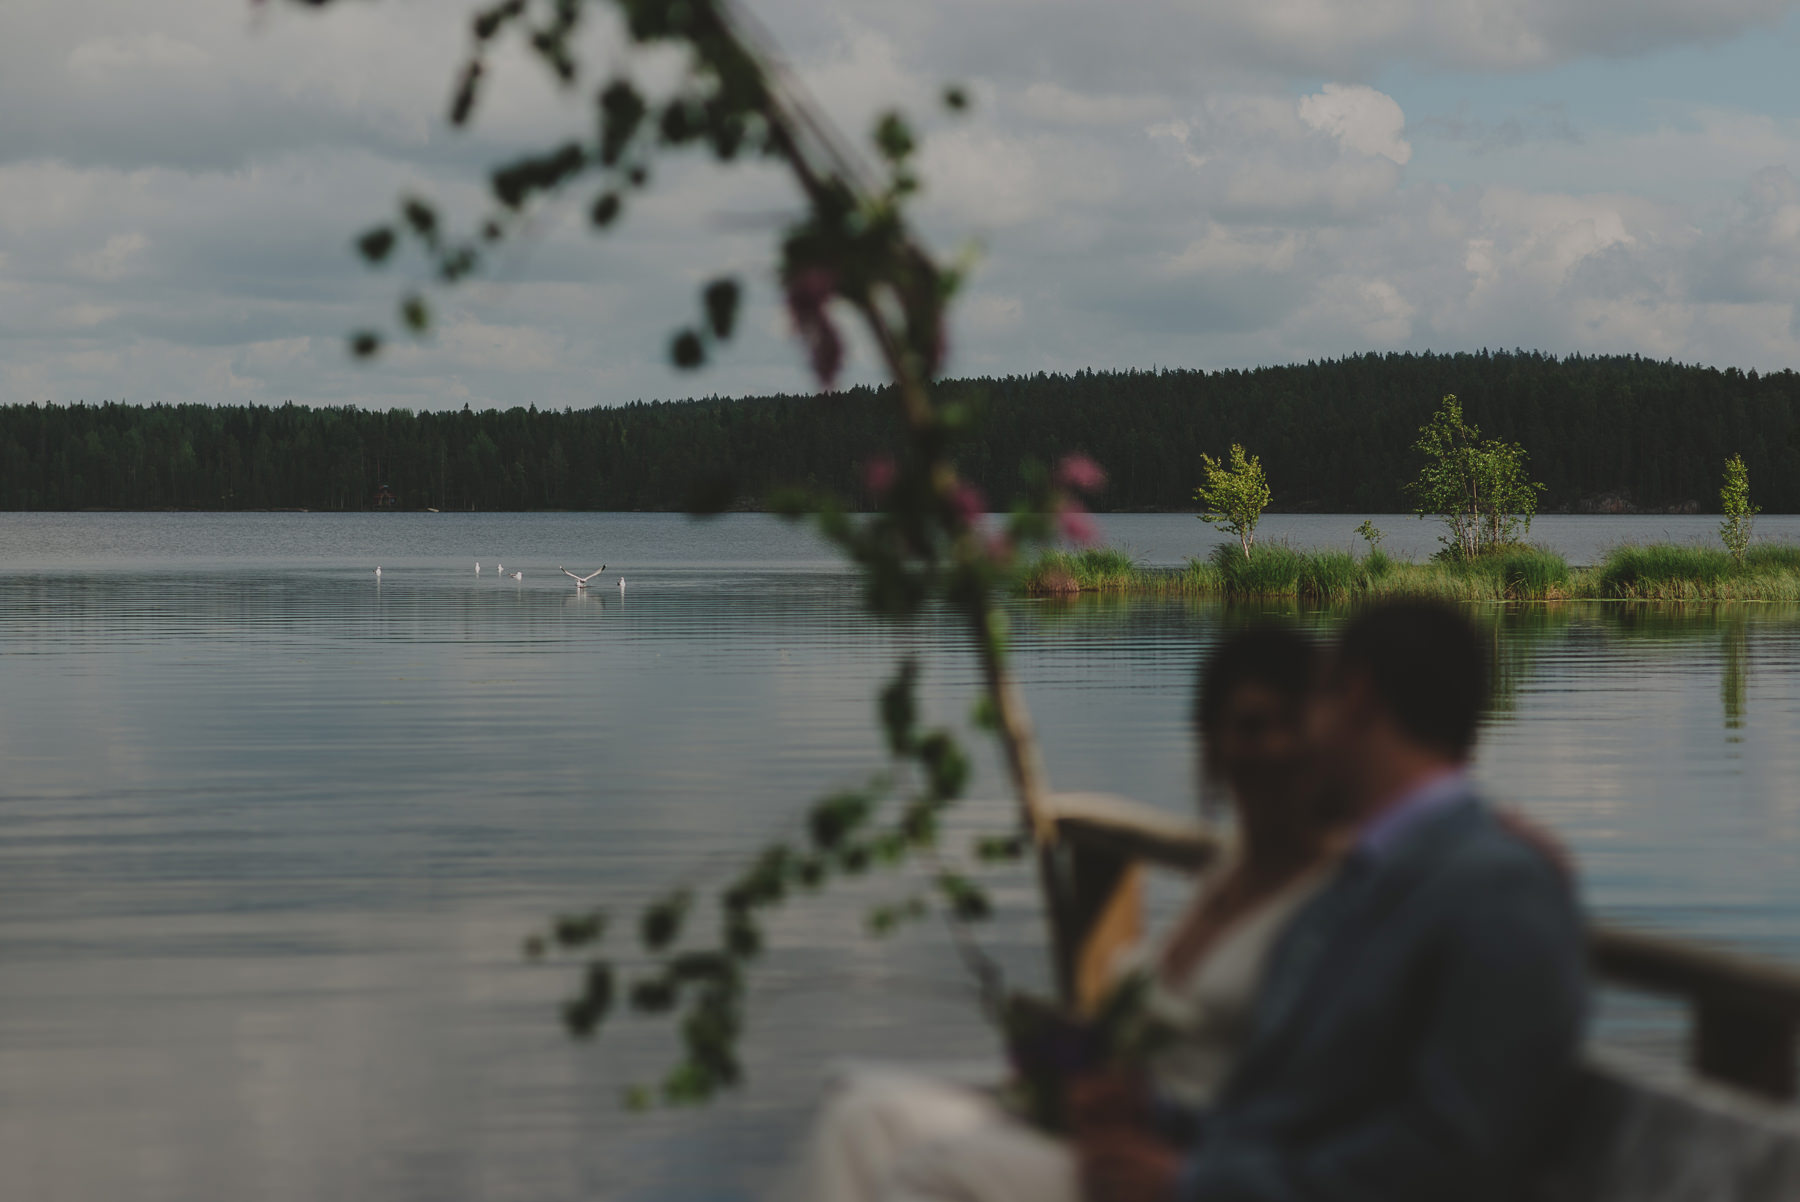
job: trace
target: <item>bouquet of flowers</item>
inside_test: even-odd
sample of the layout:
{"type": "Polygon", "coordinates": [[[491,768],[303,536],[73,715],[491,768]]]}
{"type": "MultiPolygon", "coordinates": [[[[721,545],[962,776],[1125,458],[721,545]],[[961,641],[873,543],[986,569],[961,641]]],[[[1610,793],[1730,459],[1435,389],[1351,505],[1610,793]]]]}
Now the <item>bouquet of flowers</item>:
{"type": "Polygon", "coordinates": [[[1007,997],[999,1013],[1013,1075],[1003,1099],[1018,1115],[1050,1134],[1063,1135],[1069,1132],[1068,1094],[1076,1082],[1105,1075],[1139,1076],[1150,1056],[1174,1037],[1175,1029],[1152,1014],[1148,1002],[1151,980],[1148,972],[1136,972],[1122,978],[1092,1015],[1075,1016],[1062,1006],[1028,994],[1014,993],[1007,997]]]}

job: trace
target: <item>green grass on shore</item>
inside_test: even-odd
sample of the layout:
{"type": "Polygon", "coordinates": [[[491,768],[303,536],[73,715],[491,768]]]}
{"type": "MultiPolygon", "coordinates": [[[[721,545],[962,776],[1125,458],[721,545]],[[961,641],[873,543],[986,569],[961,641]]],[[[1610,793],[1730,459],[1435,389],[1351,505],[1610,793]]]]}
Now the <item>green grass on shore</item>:
{"type": "Polygon", "coordinates": [[[1258,545],[1248,560],[1236,544],[1217,546],[1206,559],[1191,559],[1183,569],[1139,566],[1127,553],[1108,548],[1046,553],[1023,572],[1019,589],[1028,595],[1045,596],[1095,592],[1247,598],[1292,598],[1328,604],[1387,597],[1419,597],[1455,601],[1539,601],[1569,599],[1800,601],[1800,546],[1769,544],[1752,547],[1741,566],[1722,549],[1664,544],[1615,547],[1593,568],[1573,569],[1559,553],[1537,546],[1519,545],[1471,560],[1434,559],[1418,562],[1393,558],[1377,548],[1360,558],[1346,551],[1300,551],[1280,542],[1258,545]]]}

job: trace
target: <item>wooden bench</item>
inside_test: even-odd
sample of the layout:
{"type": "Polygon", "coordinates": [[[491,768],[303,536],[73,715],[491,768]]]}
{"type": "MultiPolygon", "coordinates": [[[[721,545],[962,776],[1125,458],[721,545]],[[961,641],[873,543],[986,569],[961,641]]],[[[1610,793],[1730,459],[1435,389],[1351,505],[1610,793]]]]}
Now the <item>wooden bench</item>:
{"type": "MultiPolygon", "coordinates": [[[[1589,936],[1595,978],[1605,984],[1685,1001],[1691,1013],[1688,1066],[1664,1065],[1603,1048],[1590,1051],[1566,1145],[1536,1191],[1540,1202],[1800,1202],[1800,1111],[1795,1108],[1800,1047],[1800,969],[1659,934],[1595,924],[1589,936]]],[[[1061,794],[1052,799],[1057,840],[1044,853],[1056,968],[1063,994],[1081,1004],[1097,995],[1116,949],[1142,936],[1143,874],[1147,865],[1193,872],[1216,860],[1227,845],[1217,832],[1130,799],[1100,794],[1061,794]]]]}

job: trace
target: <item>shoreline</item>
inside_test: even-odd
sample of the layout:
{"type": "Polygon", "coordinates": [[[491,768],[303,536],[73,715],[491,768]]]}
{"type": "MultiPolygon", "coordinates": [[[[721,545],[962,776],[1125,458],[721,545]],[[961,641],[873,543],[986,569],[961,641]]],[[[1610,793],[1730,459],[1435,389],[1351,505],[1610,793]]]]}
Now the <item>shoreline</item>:
{"type": "Polygon", "coordinates": [[[1297,549],[1276,543],[1256,546],[1248,559],[1235,544],[1217,548],[1206,559],[1192,558],[1181,568],[1138,565],[1127,553],[1109,548],[1048,552],[1024,567],[1015,580],[1014,594],[1038,598],[1073,597],[1086,593],[1138,596],[1188,596],[1229,600],[1291,599],[1331,604],[1399,597],[1429,598],[1457,602],[1641,601],[1714,602],[1800,602],[1800,545],[1762,544],[1751,547],[1740,564],[1721,548],[1666,543],[1614,546],[1595,565],[1575,566],[1559,553],[1541,546],[1519,545],[1469,560],[1430,559],[1419,561],[1391,556],[1376,548],[1359,555],[1346,551],[1297,549]]]}

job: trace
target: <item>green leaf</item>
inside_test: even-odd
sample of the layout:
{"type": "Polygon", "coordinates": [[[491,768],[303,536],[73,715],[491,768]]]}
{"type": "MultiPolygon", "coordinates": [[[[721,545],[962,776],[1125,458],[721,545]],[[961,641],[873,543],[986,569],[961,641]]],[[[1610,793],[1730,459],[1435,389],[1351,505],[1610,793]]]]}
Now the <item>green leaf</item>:
{"type": "Polygon", "coordinates": [[[824,882],[828,869],[828,864],[823,856],[816,855],[802,858],[797,864],[795,871],[796,879],[803,888],[816,889],[824,882]]]}
{"type": "Polygon", "coordinates": [[[633,1011],[642,1014],[663,1014],[673,1008],[676,1000],[676,989],[673,983],[662,977],[649,977],[634,982],[629,992],[630,1005],[633,1011]]]}
{"type": "Polygon", "coordinates": [[[976,921],[988,919],[992,913],[992,906],[987,894],[979,885],[958,874],[946,872],[937,877],[936,885],[940,893],[950,905],[953,916],[962,921],[976,921]]]}
{"type": "Polygon", "coordinates": [[[984,862],[1001,862],[1019,860],[1023,855],[1027,840],[1021,835],[1016,834],[1007,836],[994,836],[980,837],[975,840],[974,849],[977,858],[984,862]]]}
{"type": "Polygon", "coordinates": [[[821,851],[837,850],[850,834],[863,825],[870,816],[873,806],[872,799],[861,793],[846,791],[828,797],[815,804],[808,816],[808,827],[814,846],[821,851]]]}
{"type": "Polygon", "coordinates": [[[917,754],[927,773],[932,795],[939,799],[950,799],[959,796],[966,783],[969,772],[969,763],[965,753],[949,732],[940,730],[933,733],[919,742],[917,754]]]}
{"type": "Polygon", "coordinates": [[[428,203],[416,197],[406,197],[402,203],[402,214],[409,227],[423,240],[430,244],[435,244],[438,234],[439,220],[435,209],[428,203]]]}
{"type": "Polygon", "coordinates": [[[698,368],[705,362],[705,347],[697,331],[686,329],[677,333],[671,341],[670,350],[670,357],[676,367],[687,370],[698,368]]]}
{"type": "Polygon", "coordinates": [[[916,148],[916,141],[910,127],[897,111],[889,111],[878,119],[874,133],[874,142],[881,154],[891,162],[898,163],[910,156],[916,148]]]}
{"type": "Polygon", "coordinates": [[[579,1039],[590,1038],[600,1018],[593,1008],[583,998],[565,1002],[562,1009],[563,1022],[570,1035],[579,1039]]]}
{"type": "Polygon", "coordinates": [[[647,106],[641,94],[628,81],[616,79],[607,84],[598,94],[601,128],[600,159],[605,166],[612,166],[618,163],[626,147],[636,134],[647,112],[647,106]]]}
{"type": "Polygon", "coordinates": [[[692,901],[692,892],[684,887],[645,908],[640,917],[640,940],[647,950],[660,951],[668,947],[679,937],[692,901]]]}
{"type": "Polygon", "coordinates": [[[702,293],[710,331],[719,340],[729,339],[733,331],[740,300],[740,286],[734,278],[720,278],[708,284],[702,293]]]}
{"type": "Polygon", "coordinates": [[[450,115],[451,125],[459,127],[465,126],[472,115],[478,94],[480,82],[486,72],[480,58],[470,58],[460,74],[453,93],[450,115]]]}
{"type": "Polygon", "coordinates": [[[910,657],[903,661],[895,677],[884,686],[879,695],[878,710],[891,754],[898,756],[909,753],[914,745],[917,716],[916,686],[920,671],[917,660],[910,657]]]}
{"type": "Polygon", "coordinates": [[[747,912],[739,911],[729,915],[725,930],[725,943],[732,955],[740,959],[748,959],[757,956],[763,949],[764,941],[761,929],[747,912]]]}
{"type": "Polygon", "coordinates": [[[600,940],[603,936],[607,922],[607,916],[604,911],[597,910],[589,912],[558,915],[554,922],[552,932],[558,945],[565,949],[574,949],[600,940]]]}
{"type": "Polygon", "coordinates": [[[615,998],[616,988],[615,970],[609,962],[595,961],[588,965],[585,977],[585,1001],[595,1012],[598,1018],[602,1019],[610,1012],[615,998]]]}
{"type": "Polygon", "coordinates": [[[423,334],[428,330],[431,322],[431,313],[427,302],[417,294],[410,294],[402,300],[400,307],[401,316],[406,326],[416,334],[423,334]]]}
{"type": "Polygon", "coordinates": [[[386,261],[396,243],[396,235],[392,228],[387,226],[380,226],[366,232],[357,239],[357,248],[362,257],[371,264],[379,264],[386,261]]]}

